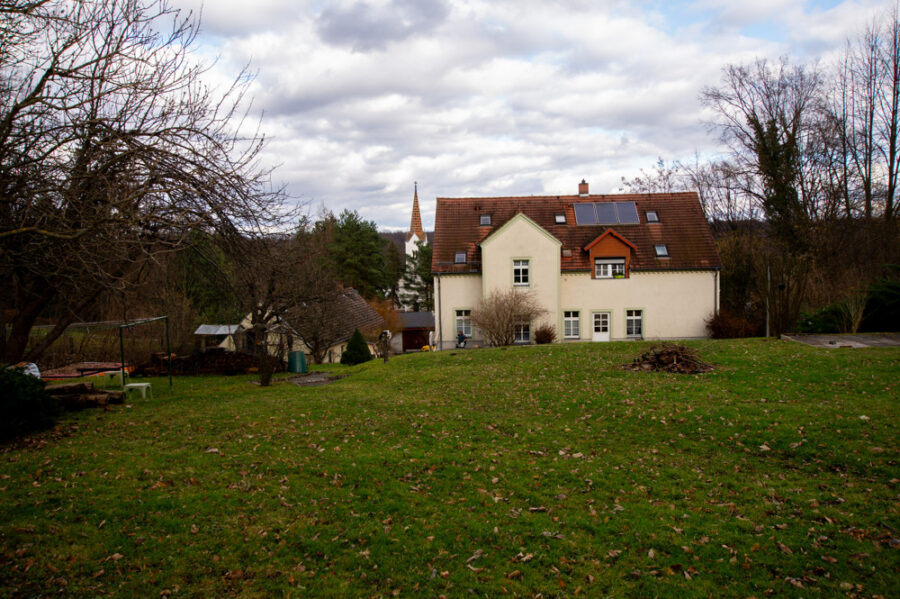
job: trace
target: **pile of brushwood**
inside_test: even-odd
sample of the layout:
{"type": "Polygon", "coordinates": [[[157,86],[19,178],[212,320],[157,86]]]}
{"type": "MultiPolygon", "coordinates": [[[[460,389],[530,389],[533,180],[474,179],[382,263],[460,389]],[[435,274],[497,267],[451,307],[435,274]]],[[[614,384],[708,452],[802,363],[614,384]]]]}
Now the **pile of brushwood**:
{"type": "Polygon", "coordinates": [[[703,361],[695,350],[678,344],[666,343],[660,346],[653,346],[630,363],[622,366],[627,370],[640,371],[656,371],[685,374],[701,374],[712,370],[713,366],[703,361]]]}

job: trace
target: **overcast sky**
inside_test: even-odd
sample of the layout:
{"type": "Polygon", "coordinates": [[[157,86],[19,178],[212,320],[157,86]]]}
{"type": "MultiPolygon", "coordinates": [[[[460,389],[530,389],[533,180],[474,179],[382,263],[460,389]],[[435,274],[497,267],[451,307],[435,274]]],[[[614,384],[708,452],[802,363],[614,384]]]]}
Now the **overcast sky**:
{"type": "Polygon", "coordinates": [[[827,61],[877,13],[894,4],[889,0],[688,0],[684,1],[550,0],[173,0],[173,5],[203,11],[199,55],[218,59],[215,74],[228,79],[249,63],[257,76],[252,86],[253,110],[263,113],[262,127],[269,140],[264,160],[278,166],[275,175],[293,197],[317,210],[323,205],[335,213],[351,208],[383,229],[408,228],[414,181],[418,181],[423,221],[427,230],[433,226],[435,196],[574,194],[582,177],[589,181],[592,193],[616,192],[622,176],[630,177],[662,158],[667,161],[717,153],[720,145],[704,124],[711,119],[698,100],[702,87],[717,85],[723,65],[786,55],[797,61],[827,61]]]}

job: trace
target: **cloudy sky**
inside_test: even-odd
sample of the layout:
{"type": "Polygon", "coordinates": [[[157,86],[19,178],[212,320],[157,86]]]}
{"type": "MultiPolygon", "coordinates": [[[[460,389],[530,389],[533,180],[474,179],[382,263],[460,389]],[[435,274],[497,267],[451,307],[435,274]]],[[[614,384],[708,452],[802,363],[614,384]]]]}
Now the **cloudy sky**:
{"type": "Polygon", "coordinates": [[[277,167],[275,177],[293,197],[317,210],[323,205],[336,213],[350,208],[385,229],[406,229],[409,224],[413,182],[417,180],[425,228],[432,227],[435,197],[576,193],[578,180],[587,179],[593,193],[615,192],[622,176],[630,177],[657,162],[712,155],[721,149],[706,125],[711,118],[697,99],[702,88],[718,84],[722,65],[783,56],[828,64],[844,42],[893,1],[852,0],[346,0],[172,0],[175,6],[203,11],[199,56],[216,59],[216,75],[228,79],[249,63],[257,75],[252,87],[253,111],[263,114],[262,128],[270,139],[264,159],[277,167]]]}

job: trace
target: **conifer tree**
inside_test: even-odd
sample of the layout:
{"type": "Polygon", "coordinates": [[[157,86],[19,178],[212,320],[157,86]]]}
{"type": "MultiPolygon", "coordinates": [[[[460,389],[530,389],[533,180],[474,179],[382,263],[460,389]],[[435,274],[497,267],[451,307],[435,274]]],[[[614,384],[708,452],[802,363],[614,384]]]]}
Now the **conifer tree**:
{"type": "Polygon", "coordinates": [[[372,359],[367,343],[358,329],[355,330],[348,343],[346,348],[341,357],[341,363],[350,366],[366,362],[372,359]]]}

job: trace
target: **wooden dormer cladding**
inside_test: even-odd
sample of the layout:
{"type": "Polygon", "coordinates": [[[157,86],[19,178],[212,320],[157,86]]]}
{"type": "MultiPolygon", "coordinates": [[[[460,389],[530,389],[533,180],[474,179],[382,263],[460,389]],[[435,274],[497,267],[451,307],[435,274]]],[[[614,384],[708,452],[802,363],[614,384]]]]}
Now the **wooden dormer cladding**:
{"type": "MultiPolygon", "coordinates": [[[[592,266],[598,258],[606,258],[610,259],[621,258],[625,259],[625,264],[624,277],[629,277],[631,263],[634,253],[638,250],[632,243],[612,229],[607,229],[605,232],[585,246],[583,249],[589,253],[589,262],[592,266]]],[[[592,278],[594,272],[592,267],[592,278]]]]}

